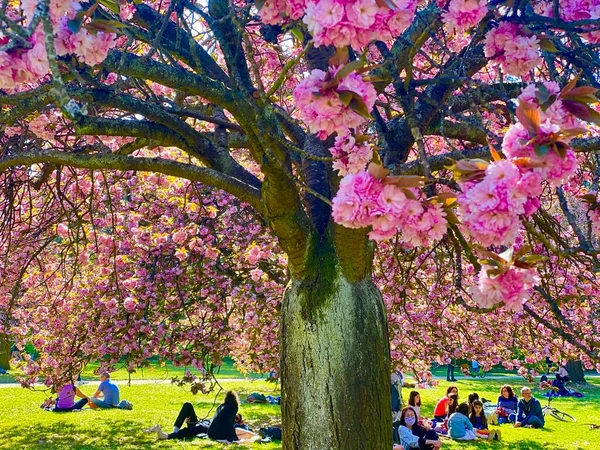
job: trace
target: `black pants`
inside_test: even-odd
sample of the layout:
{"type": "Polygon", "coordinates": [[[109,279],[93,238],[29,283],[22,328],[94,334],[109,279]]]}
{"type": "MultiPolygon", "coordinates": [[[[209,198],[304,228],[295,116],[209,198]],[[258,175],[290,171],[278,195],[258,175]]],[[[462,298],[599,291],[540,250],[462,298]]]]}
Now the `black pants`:
{"type": "Polygon", "coordinates": [[[71,407],[67,408],[57,408],[55,407],[53,411],[58,412],[68,412],[72,411],[76,409],[81,409],[88,403],[88,399],[87,398],[83,398],[77,402],[71,407]]]}
{"type": "Polygon", "coordinates": [[[426,434],[421,438],[419,440],[419,449],[422,450],[434,450],[434,446],[431,444],[425,444],[426,439],[427,440],[437,440],[440,438],[434,430],[428,430],[426,434]]]}
{"type": "Polygon", "coordinates": [[[188,417],[189,419],[188,426],[168,435],[168,439],[180,439],[188,437],[192,437],[203,433],[207,433],[208,427],[204,425],[198,424],[198,419],[192,404],[190,402],[186,402],[182,407],[175,422],[174,426],[180,429],[188,417]]]}
{"type": "Polygon", "coordinates": [[[558,381],[565,383],[569,382],[569,380],[570,380],[568,376],[563,377],[557,374],[555,376],[558,381]]]}

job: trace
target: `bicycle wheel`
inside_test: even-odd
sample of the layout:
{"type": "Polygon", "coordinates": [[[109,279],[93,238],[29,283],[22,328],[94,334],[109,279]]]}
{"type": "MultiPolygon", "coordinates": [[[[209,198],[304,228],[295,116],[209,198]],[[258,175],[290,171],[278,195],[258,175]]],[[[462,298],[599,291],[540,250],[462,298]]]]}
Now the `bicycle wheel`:
{"type": "Polygon", "coordinates": [[[576,419],[572,416],[571,415],[553,408],[548,411],[552,416],[558,420],[568,422],[568,421],[575,422],[576,422],[576,419]]]}

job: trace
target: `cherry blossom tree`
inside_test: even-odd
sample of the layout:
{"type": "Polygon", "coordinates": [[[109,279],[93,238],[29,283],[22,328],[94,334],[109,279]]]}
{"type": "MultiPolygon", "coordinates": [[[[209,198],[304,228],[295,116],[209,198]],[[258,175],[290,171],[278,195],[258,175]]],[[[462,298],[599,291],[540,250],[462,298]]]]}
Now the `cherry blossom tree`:
{"type": "Polygon", "coordinates": [[[57,378],[66,366],[73,371],[88,358],[98,358],[109,367],[122,357],[132,369],[157,352],[206,371],[228,350],[268,368],[276,365],[269,348],[279,348],[285,449],[391,447],[389,376],[392,362],[406,368],[461,355],[511,367],[534,362],[542,356],[579,358],[588,368],[597,363],[598,207],[597,104],[600,1],[373,0],[155,1],[3,0],[0,15],[0,101],[2,193],[2,334],[37,337],[33,344],[44,349],[41,359],[25,363],[26,384],[42,371],[57,378]]]}

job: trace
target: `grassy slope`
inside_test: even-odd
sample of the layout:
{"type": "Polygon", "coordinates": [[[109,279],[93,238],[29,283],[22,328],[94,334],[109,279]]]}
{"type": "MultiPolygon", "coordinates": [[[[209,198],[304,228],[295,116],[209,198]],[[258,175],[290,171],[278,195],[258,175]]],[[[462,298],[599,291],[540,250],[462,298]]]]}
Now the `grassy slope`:
{"type": "MultiPolygon", "coordinates": [[[[0,404],[4,405],[0,410],[0,449],[84,449],[88,450],[153,448],[160,449],[223,448],[222,445],[198,439],[183,443],[170,441],[154,442],[154,435],[141,434],[141,429],[158,423],[169,432],[181,404],[186,401],[191,401],[196,405],[200,416],[208,415],[215,396],[193,396],[183,389],[165,384],[145,384],[121,387],[122,397],[134,402],[134,411],[97,411],[85,410],[79,413],[52,413],[41,410],[39,406],[44,398],[43,394],[12,388],[0,388],[0,404]]],[[[545,430],[515,429],[507,425],[501,427],[504,439],[501,443],[478,442],[473,444],[445,440],[443,448],[456,449],[475,449],[479,448],[535,450],[592,449],[600,448],[600,430],[590,430],[586,423],[600,423],[600,383],[593,379],[594,384],[583,390],[587,395],[582,399],[558,399],[553,405],[576,416],[579,421],[574,424],[562,423],[548,416],[545,430]]],[[[280,415],[279,406],[269,405],[243,405],[241,411],[249,424],[256,426],[278,423],[280,415]]],[[[460,397],[465,399],[469,392],[477,391],[481,396],[495,400],[502,380],[459,381],[460,397]]],[[[230,382],[222,383],[223,389],[237,389],[243,399],[254,390],[272,395],[277,394],[272,384],[257,381],[234,383],[230,382]]],[[[422,414],[431,415],[435,403],[448,385],[444,381],[438,389],[421,391],[423,402],[422,414]]],[[[245,448],[279,449],[279,444],[263,445],[256,444],[245,448]]],[[[82,386],[84,392],[91,393],[95,384],[82,386]]],[[[405,388],[403,397],[408,398],[409,389],[405,388]]],[[[219,393],[218,400],[222,399],[224,393],[219,393]]],[[[540,392],[534,389],[534,394],[539,396],[540,392]]]]}

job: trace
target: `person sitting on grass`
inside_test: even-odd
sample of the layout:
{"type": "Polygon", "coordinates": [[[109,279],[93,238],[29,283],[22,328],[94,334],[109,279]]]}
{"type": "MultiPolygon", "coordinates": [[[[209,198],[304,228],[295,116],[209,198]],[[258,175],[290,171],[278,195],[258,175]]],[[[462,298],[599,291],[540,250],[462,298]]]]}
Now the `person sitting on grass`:
{"type": "Polygon", "coordinates": [[[77,386],[72,382],[63,386],[58,393],[55,405],[53,411],[58,412],[68,412],[81,409],[89,402],[89,397],[81,392],[77,386]],[[75,402],[75,396],[80,397],[79,401],[75,402]]]}
{"type": "Polygon", "coordinates": [[[419,391],[411,391],[409,395],[408,406],[412,407],[415,411],[417,415],[417,421],[418,425],[422,426],[428,429],[432,428],[433,424],[428,418],[422,416],[421,411],[421,405],[422,405],[419,391]]]}
{"type": "Polygon", "coordinates": [[[215,440],[225,440],[231,442],[240,440],[240,438],[250,438],[256,436],[255,434],[242,428],[234,428],[239,408],[239,400],[237,394],[232,391],[228,391],[225,396],[224,403],[217,408],[215,415],[209,423],[208,421],[200,422],[196,414],[193,405],[189,402],[184,403],[175,422],[173,432],[169,434],[162,431],[160,425],[151,428],[143,431],[150,433],[156,431],[158,440],[171,439],[180,439],[196,436],[200,434],[208,434],[208,437],[215,440]],[[185,422],[188,425],[184,428],[181,428],[185,422]]]}
{"type": "Polygon", "coordinates": [[[448,421],[449,434],[452,439],[459,440],[476,440],[476,436],[473,425],[471,423],[468,417],[469,413],[469,406],[465,401],[458,406],[456,411],[450,417],[448,421]]]}
{"type": "Polygon", "coordinates": [[[89,398],[90,408],[94,409],[99,408],[115,408],[119,405],[120,399],[120,395],[118,386],[110,380],[110,372],[103,372],[100,377],[101,381],[96,392],[89,398]],[[103,397],[102,399],[98,398],[101,396],[103,397]]]}
{"type": "Polygon", "coordinates": [[[524,386],[521,390],[522,399],[518,401],[516,420],[514,427],[539,428],[543,428],[544,424],[544,416],[540,402],[534,397],[532,395],[530,388],[524,386]]]}
{"type": "Polygon", "coordinates": [[[446,418],[453,412],[456,407],[456,403],[453,410],[449,413],[449,398],[451,394],[456,395],[456,399],[458,399],[458,388],[454,385],[450,385],[447,389],[445,397],[438,401],[434,410],[434,420],[438,421],[442,421],[446,418]]]}
{"type": "Polygon", "coordinates": [[[501,388],[497,403],[497,408],[496,412],[498,417],[498,424],[513,423],[515,422],[517,407],[518,403],[518,399],[510,385],[505,385],[501,388]]]}
{"type": "Polygon", "coordinates": [[[483,403],[479,399],[475,399],[471,404],[471,412],[469,418],[470,421],[473,426],[476,436],[483,439],[496,440],[501,440],[501,434],[499,430],[489,430],[488,425],[487,419],[484,412],[483,403]]]}
{"type": "Polygon", "coordinates": [[[398,433],[398,438],[405,448],[417,448],[421,450],[430,450],[439,449],[442,444],[436,432],[432,430],[429,430],[417,424],[418,419],[417,414],[413,408],[409,406],[402,410],[399,422],[398,433]]]}
{"type": "Polygon", "coordinates": [[[555,375],[556,380],[562,383],[567,383],[570,381],[569,374],[565,366],[561,364],[558,369],[555,375]]]}

